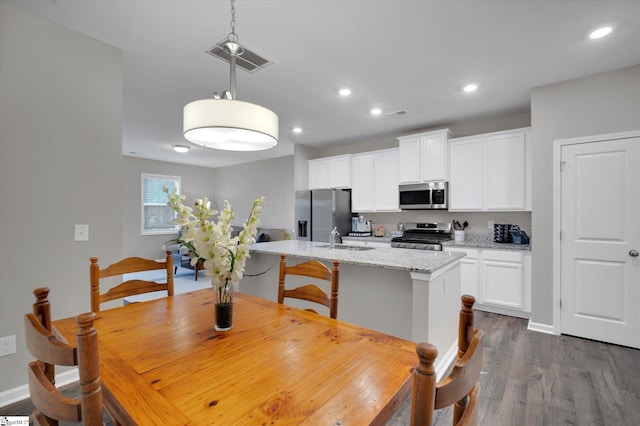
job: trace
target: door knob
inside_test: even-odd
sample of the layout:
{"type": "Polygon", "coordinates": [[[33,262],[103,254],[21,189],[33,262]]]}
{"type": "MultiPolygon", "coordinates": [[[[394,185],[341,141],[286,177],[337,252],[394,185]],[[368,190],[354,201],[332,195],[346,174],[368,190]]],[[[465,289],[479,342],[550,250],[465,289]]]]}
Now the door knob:
{"type": "Polygon", "coordinates": [[[640,252],[637,250],[633,249],[629,251],[629,255],[632,257],[638,257],[640,254],[640,252]]]}

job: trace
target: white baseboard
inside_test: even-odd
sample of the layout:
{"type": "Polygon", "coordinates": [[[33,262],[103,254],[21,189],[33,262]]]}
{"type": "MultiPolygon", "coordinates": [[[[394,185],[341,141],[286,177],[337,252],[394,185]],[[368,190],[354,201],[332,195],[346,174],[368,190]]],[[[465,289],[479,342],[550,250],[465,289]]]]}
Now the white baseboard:
{"type": "Polygon", "coordinates": [[[474,303],[474,309],[477,310],[499,314],[504,315],[517,317],[525,319],[530,319],[531,315],[529,312],[521,311],[515,309],[511,309],[506,307],[502,307],[490,305],[484,305],[480,303],[474,303]]]}
{"type": "MultiPolygon", "coordinates": [[[[0,407],[2,407],[30,398],[28,385],[26,384],[0,392],[0,407]]],[[[77,368],[72,369],[56,375],[56,386],[62,386],[79,381],[79,373],[77,368]]],[[[4,415],[10,415],[13,413],[1,413],[4,415]]]]}
{"type": "Polygon", "coordinates": [[[553,325],[544,324],[540,323],[536,323],[530,320],[529,320],[527,328],[529,330],[543,333],[555,335],[559,335],[561,333],[557,333],[553,325]]]}
{"type": "Polygon", "coordinates": [[[434,364],[434,366],[436,373],[436,380],[439,381],[452,363],[453,363],[457,355],[458,348],[457,339],[456,339],[448,350],[443,356],[439,356],[434,364]]]}

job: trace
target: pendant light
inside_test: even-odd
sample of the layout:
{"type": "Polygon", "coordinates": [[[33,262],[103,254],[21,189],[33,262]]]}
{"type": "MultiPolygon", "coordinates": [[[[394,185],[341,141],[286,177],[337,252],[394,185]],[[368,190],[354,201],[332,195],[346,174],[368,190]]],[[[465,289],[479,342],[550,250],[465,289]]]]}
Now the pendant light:
{"type": "Polygon", "coordinates": [[[194,101],[184,106],[183,125],[184,135],[186,139],[196,144],[210,148],[235,151],[256,151],[268,149],[277,145],[278,139],[278,116],[270,110],[255,104],[236,100],[235,71],[237,57],[242,55],[244,50],[238,43],[238,38],[235,32],[235,1],[231,0],[231,31],[222,47],[229,56],[230,60],[230,90],[223,92],[222,96],[214,93],[213,98],[194,101]]]}

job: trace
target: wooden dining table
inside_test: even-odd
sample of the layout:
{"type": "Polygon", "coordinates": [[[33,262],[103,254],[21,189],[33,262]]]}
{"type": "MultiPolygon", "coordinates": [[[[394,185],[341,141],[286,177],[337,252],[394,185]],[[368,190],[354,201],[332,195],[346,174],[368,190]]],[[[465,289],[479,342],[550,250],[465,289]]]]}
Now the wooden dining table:
{"type": "MultiPolygon", "coordinates": [[[[416,343],[316,314],[238,292],[234,296],[233,327],[229,332],[214,331],[214,294],[211,288],[100,311],[94,324],[99,337],[100,371],[105,406],[120,424],[159,425],[264,424],[353,425],[385,424],[410,394],[412,369],[417,364],[416,343]]],[[[76,326],[73,317],[52,323],[69,341],[74,341],[76,326]]]]}

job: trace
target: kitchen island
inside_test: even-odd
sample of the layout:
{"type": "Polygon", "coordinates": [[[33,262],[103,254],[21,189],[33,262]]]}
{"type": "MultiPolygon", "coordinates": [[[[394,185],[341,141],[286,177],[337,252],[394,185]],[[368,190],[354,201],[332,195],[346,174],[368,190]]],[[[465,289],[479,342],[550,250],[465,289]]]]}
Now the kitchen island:
{"type": "MultiPolygon", "coordinates": [[[[459,260],[464,257],[464,253],[439,252],[396,248],[360,247],[337,245],[332,250],[327,243],[288,240],[253,244],[251,258],[247,261],[246,276],[240,281],[240,291],[271,300],[277,300],[277,293],[280,253],[287,254],[287,264],[300,263],[310,259],[318,259],[331,268],[332,259],[340,260],[340,280],[338,318],[357,325],[418,342],[424,341],[436,345],[439,351],[436,369],[439,377],[455,356],[457,348],[457,328],[461,294],[459,260]]],[[[287,277],[288,286],[297,286],[307,283],[300,277],[287,277]]],[[[287,299],[285,303],[304,308],[308,306],[301,302],[287,299]]]]}

